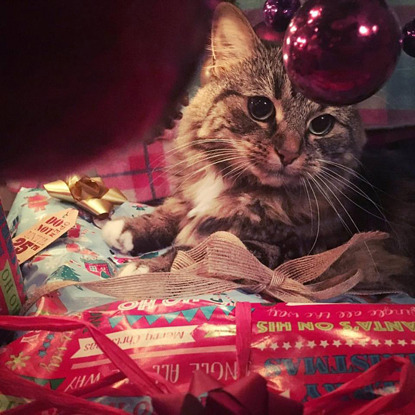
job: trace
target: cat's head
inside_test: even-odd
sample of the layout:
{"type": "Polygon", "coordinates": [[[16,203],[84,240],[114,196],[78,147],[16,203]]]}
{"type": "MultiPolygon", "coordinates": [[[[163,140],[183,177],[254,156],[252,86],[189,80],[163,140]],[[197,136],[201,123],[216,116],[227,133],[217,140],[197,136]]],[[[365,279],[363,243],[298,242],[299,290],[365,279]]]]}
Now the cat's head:
{"type": "Polygon", "coordinates": [[[262,42],[257,36],[242,12],[230,4],[221,3],[216,10],[213,21],[210,55],[204,69],[204,84],[191,103],[182,122],[181,132],[182,140],[192,141],[192,146],[224,176],[232,179],[245,176],[255,177],[259,183],[275,187],[300,185],[302,179],[314,177],[326,168],[340,164],[349,169],[356,167],[365,139],[360,119],[354,107],[337,107],[321,105],[307,99],[291,84],[284,69],[280,47],[262,42]]]}

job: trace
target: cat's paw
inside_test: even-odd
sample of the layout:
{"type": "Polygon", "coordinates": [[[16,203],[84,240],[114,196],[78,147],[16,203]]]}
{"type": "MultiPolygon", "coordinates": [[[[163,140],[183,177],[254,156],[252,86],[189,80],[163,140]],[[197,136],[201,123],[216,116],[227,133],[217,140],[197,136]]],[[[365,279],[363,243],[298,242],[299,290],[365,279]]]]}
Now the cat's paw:
{"type": "Polygon", "coordinates": [[[134,249],[133,235],[131,230],[126,229],[126,221],[123,219],[116,219],[107,222],[102,228],[102,236],[105,242],[110,246],[118,250],[124,254],[130,254],[134,249]]]}
{"type": "Polygon", "coordinates": [[[137,275],[147,274],[150,270],[150,267],[146,265],[141,262],[130,262],[122,268],[118,274],[118,276],[137,275]]]}

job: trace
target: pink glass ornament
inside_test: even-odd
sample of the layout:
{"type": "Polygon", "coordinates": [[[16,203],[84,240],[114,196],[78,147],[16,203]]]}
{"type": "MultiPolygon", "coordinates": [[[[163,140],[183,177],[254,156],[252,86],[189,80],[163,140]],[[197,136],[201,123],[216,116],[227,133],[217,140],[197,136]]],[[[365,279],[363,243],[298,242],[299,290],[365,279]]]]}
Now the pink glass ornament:
{"type": "Polygon", "coordinates": [[[267,0],[263,7],[264,21],[267,26],[273,29],[278,32],[284,32],[293,16],[300,6],[300,0],[267,0]]]}
{"type": "Polygon", "coordinates": [[[254,28],[255,31],[258,36],[262,39],[269,41],[276,42],[280,44],[282,44],[284,37],[284,33],[275,31],[275,30],[267,25],[263,22],[259,22],[254,28]]]}
{"type": "Polygon", "coordinates": [[[294,85],[307,97],[318,102],[336,105],[346,105],[360,102],[375,93],[389,77],[395,68],[400,52],[400,29],[395,17],[387,6],[384,0],[308,0],[297,12],[287,29],[283,47],[283,59],[289,76],[294,85]]]}
{"type": "Polygon", "coordinates": [[[415,19],[413,19],[413,20],[409,22],[404,26],[402,31],[403,35],[402,42],[403,46],[403,50],[410,56],[415,57],[415,19]]]}

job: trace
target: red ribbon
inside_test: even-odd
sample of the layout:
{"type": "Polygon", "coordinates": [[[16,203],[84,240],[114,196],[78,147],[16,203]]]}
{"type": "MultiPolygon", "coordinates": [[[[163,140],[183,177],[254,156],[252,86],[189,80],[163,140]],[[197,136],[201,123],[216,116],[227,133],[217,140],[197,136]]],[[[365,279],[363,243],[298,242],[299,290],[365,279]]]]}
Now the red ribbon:
{"type": "Polygon", "coordinates": [[[352,380],[344,384],[334,391],[319,398],[305,403],[305,415],[311,415],[333,414],[340,415],[379,415],[383,414],[394,415],[411,415],[415,414],[415,366],[407,359],[397,356],[393,356],[378,363],[352,380]],[[400,378],[395,392],[382,395],[368,402],[364,402],[354,399],[354,394],[359,388],[363,388],[367,385],[374,384],[388,378],[392,373],[399,370],[400,372],[400,378]]]}
{"type": "Polygon", "coordinates": [[[232,414],[239,415],[265,415],[270,414],[299,415],[303,414],[303,404],[281,396],[267,388],[267,381],[260,375],[253,373],[225,387],[219,382],[200,371],[196,371],[190,384],[189,391],[186,395],[159,395],[152,398],[153,406],[158,415],[228,415],[232,414]]]}
{"type": "MultiPolygon", "coordinates": [[[[227,386],[223,385],[201,372],[195,372],[187,394],[182,394],[154,373],[147,374],[122,350],[104,334],[90,323],[69,317],[38,316],[34,317],[0,316],[0,328],[11,330],[27,330],[32,329],[54,331],[63,331],[87,328],[101,349],[120,371],[97,383],[76,391],[73,395],[58,391],[52,391],[22,378],[6,368],[0,368],[0,391],[8,395],[25,397],[34,401],[3,413],[12,415],[34,413],[54,406],[62,413],[74,415],[96,413],[112,415],[126,413],[123,411],[84,399],[103,395],[103,389],[125,378],[129,379],[132,394],[126,396],[150,395],[157,415],[262,415],[273,414],[290,415],[303,414],[303,405],[284,397],[267,387],[266,380],[257,374],[250,374],[227,386]]],[[[407,359],[394,356],[377,364],[336,390],[304,405],[304,414],[311,415],[333,414],[340,415],[415,415],[415,366],[407,359]],[[400,370],[400,379],[395,392],[364,403],[353,396],[356,389],[387,379],[395,370],[400,370]]]]}

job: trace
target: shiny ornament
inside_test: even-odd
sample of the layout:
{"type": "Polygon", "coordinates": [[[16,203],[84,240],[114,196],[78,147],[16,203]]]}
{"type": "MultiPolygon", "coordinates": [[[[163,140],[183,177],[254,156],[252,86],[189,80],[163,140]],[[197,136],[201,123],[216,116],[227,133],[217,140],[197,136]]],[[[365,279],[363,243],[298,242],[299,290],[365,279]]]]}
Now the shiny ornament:
{"type": "Polygon", "coordinates": [[[284,32],[288,26],[295,13],[300,7],[300,0],[267,0],[264,5],[263,10],[264,20],[266,25],[271,28],[278,32],[284,32]]]}
{"type": "Polygon", "coordinates": [[[254,29],[257,35],[262,39],[269,41],[276,42],[280,44],[282,44],[284,37],[284,33],[275,31],[274,29],[268,26],[263,22],[261,22],[255,26],[254,29]]]}
{"type": "Polygon", "coordinates": [[[415,19],[413,19],[413,20],[407,23],[403,28],[402,33],[403,33],[402,42],[403,50],[410,56],[415,57],[415,19]]]}
{"type": "Polygon", "coordinates": [[[284,41],[283,50],[284,63],[292,83],[308,98],[324,104],[344,105],[357,103],[373,95],[384,83],[394,70],[401,50],[400,41],[401,34],[399,26],[394,16],[383,0],[308,0],[298,11],[288,27],[284,41]]]}

